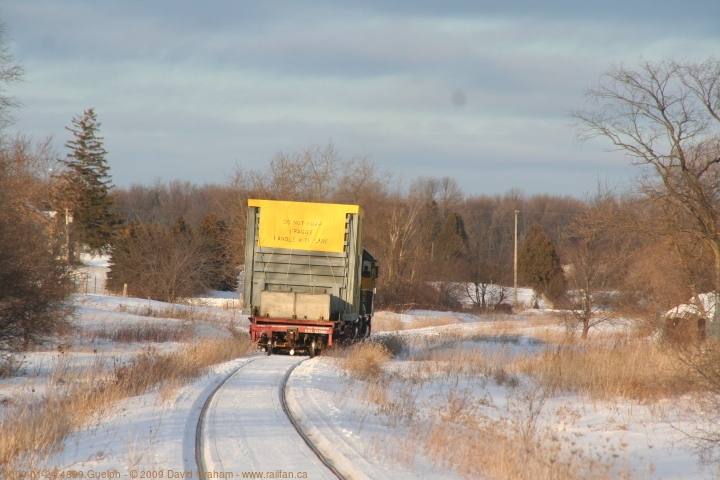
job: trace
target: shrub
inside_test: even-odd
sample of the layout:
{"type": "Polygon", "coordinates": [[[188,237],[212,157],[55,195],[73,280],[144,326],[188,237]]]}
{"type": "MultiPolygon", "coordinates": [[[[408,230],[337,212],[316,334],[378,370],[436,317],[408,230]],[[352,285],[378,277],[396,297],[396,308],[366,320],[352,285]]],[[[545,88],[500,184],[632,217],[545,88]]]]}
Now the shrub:
{"type": "Polygon", "coordinates": [[[208,256],[202,240],[191,234],[154,225],[142,227],[130,228],[122,238],[116,242],[112,249],[107,285],[110,290],[118,293],[123,292],[124,284],[128,284],[128,294],[136,297],[153,299],[173,303],[179,298],[194,296],[207,290],[210,285],[211,260],[208,256]]]}
{"type": "Polygon", "coordinates": [[[45,166],[38,157],[41,153],[33,151],[30,144],[19,138],[6,145],[5,138],[0,137],[0,350],[28,349],[31,344],[45,341],[67,326],[72,312],[70,297],[72,292],[71,271],[67,264],[60,259],[61,251],[59,239],[54,236],[50,220],[34,205],[41,205],[43,200],[41,192],[43,183],[39,176],[45,166]]]}
{"type": "Polygon", "coordinates": [[[345,357],[343,361],[343,366],[352,376],[363,379],[369,379],[378,377],[382,372],[382,364],[391,358],[391,354],[385,346],[381,344],[373,342],[367,342],[354,345],[347,349],[345,357]]]}

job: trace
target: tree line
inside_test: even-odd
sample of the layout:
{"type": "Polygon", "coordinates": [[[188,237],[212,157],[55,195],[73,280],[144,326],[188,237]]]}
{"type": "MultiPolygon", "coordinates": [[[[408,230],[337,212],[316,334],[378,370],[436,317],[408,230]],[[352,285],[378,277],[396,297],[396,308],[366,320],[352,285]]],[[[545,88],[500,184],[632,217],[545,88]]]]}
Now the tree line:
{"type": "Polygon", "coordinates": [[[247,198],[260,198],[361,204],[365,211],[365,244],[382,265],[377,298],[381,308],[402,310],[410,307],[453,309],[468,307],[485,310],[512,303],[515,211],[518,215],[520,285],[534,288],[538,294],[559,308],[572,307],[585,316],[577,321],[588,329],[598,320],[597,313],[610,306],[647,314],[648,318],[692,297],[692,289],[712,292],[709,251],[697,250],[694,258],[678,256],[674,243],[661,232],[636,227],[640,217],[650,225],[663,212],[637,192],[611,191],[604,187],[583,199],[545,194],[529,196],[516,189],[501,195],[465,195],[454,178],[418,178],[406,185],[365,158],[344,159],[331,146],[313,146],[294,154],[280,153],[255,171],[237,170],[227,185],[198,185],[176,182],[161,182],[118,189],[118,212],[135,212],[146,217],[138,223],[170,229],[187,215],[189,228],[198,228],[208,211],[224,223],[219,243],[226,261],[237,269],[243,267],[247,198]],[[362,183],[372,187],[349,193],[341,177],[357,169],[362,164],[362,183]],[[324,173],[316,175],[316,183],[295,183],[303,169],[321,171],[316,162],[323,164],[324,173]],[[692,261],[693,269],[681,268],[686,261],[692,261]]]}
{"type": "MultiPolygon", "coordinates": [[[[210,289],[234,290],[242,280],[247,202],[249,198],[357,204],[365,209],[365,244],[382,265],[377,300],[380,308],[504,309],[512,304],[516,219],[518,223],[518,281],[554,306],[572,311],[584,337],[595,324],[606,320],[609,308],[649,318],[693,297],[702,310],[701,293],[720,292],[720,62],[712,59],[702,63],[642,62],[637,68],[611,67],[596,87],[587,91],[588,107],[572,113],[580,139],[604,137],[611,147],[626,151],[640,173],[624,191],[601,186],[584,199],[546,194],[529,196],[516,189],[501,195],[466,195],[454,178],[417,178],[408,182],[366,157],[343,157],[333,144],[311,145],[294,152],[280,152],[256,168],[235,167],[227,183],[199,185],[176,181],[113,187],[96,111],[89,109],[71,120],[71,137],[63,156],[52,149],[50,141],[40,142],[18,135],[0,134],[0,349],[25,348],[70,325],[72,274],[83,252],[111,254],[108,288],[137,296],[172,301],[210,289]]],[[[4,48],[0,48],[0,84],[7,86],[21,79],[23,72],[4,48]]],[[[11,123],[15,100],[2,95],[0,117],[3,127],[11,123]]]]}

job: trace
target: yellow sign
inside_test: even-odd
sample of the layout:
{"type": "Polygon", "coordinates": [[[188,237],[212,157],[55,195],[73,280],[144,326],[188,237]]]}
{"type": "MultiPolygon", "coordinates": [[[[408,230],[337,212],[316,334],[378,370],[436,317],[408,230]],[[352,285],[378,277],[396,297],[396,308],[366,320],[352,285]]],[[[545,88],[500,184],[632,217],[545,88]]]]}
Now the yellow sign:
{"type": "Polygon", "coordinates": [[[360,206],[350,205],[260,200],[249,199],[247,205],[260,208],[259,239],[259,247],[265,247],[318,251],[339,252],[344,252],[346,214],[361,214],[360,206]]]}

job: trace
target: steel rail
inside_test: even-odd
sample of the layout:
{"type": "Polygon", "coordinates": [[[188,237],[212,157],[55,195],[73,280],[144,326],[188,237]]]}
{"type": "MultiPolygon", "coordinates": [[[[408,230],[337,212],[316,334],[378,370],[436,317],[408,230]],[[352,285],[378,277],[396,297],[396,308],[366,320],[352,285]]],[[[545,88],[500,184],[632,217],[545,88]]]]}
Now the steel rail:
{"type": "Polygon", "coordinates": [[[243,368],[256,360],[257,359],[252,359],[249,361],[244,363],[233,370],[215,387],[206,400],[201,410],[196,428],[195,443],[195,456],[197,468],[197,478],[204,478],[206,471],[206,467],[203,452],[203,429],[207,412],[214,396],[225,383],[236,373],[243,368]]]}
{"type": "MultiPolygon", "coordinates": [[[[288,379],[296,367],[308,359],[304,359],[297,362],[290,367],[285,373],[279,387],[278,392],[281,405],[283,411],[295,429],[307,445],[324,465],[336,476],[342,480],[348,479],[339,472],[329,459],[328,459],[310,439],[302,429],[296,419],[292,414],[287,404],[286,392],[288,379]]],[[[203,431],[207,413],[215,395],[229,379],[244,367],[257,359],[253,359],[236,368],[231,372],[215,387],[206,400],[201,410],[196,428],[195,449],[195,456],[197,468],[197,474],[198,478],[204,478],[206,471],[206,466],[204,456],[204,450],[203,431]]]]}
{"type": "Polygon", "coordinates": [[[291,374],[298,365],[310,359],[306,359],[297,362],[291,366],[285,374],[279,388],[279,395],[282,408],[284,412],[298,433],[310,449],[314,452],[321,462],[341,480],[345,480],[347,479],[320,450],[311,440],[303,430],[296,419],[292,414],[287,404],[286,392],[287,388],[287,383],[291,374]]]}

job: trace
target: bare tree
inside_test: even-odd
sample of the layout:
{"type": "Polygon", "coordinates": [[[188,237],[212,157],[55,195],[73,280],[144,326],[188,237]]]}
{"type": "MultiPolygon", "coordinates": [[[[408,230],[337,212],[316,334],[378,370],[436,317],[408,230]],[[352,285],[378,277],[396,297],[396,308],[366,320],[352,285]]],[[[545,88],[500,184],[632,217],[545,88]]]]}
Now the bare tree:
{"type": "Polygon", "coordinates": [[[380,168],[366,157],[343,158],[332,144],[324,146],[311,145],[293,153],[279,152],[258,169],[248,169],[238,164],[230,177],[223,203],[218,208],[228,226],[227,233],[228,252],[232,252],[238,265],[242,264],[244,247],[247,204],[249,198],[272,199],[289,201],[334,202],[360,204],[366,210],[366,239],[369,247],[380,249],[380,237],[385,234],[376,228],[375,219],[382,217],[389,197],[388,186],[392,178],[390,172],[380,168]]]}
{"type": "Polygon", "coordinates": [[[583,339],[587,338],[590,329],[613,318],[611,309],[612,299],[625,276],[629,259],[636,246],[633,236],[623,229],[617,228],[614,224],[618,209],[612,193],[600,191],[595,197],[589,200],[585,211],[573,219],[568,229],[569,245],[563,252],[566,264],[565,275],[569,287],[566,293],[571,303],[573,320],[581,326],[583,339]]]}
{"type": "MultiPolygon", "coordinates": [[[[32,344],[47,340],[68,324],[72,312],[70,271],[58,258],[58,243],[53,235],[50,219],[43,211],[49,189],[47,176],[50,168],[56,165],[56,158],[48,141],[36,143],[22,135],[10,136],[0,133],[0,351],[27,348],[32,344]]],[[[22,81],[24,69],[12,58],[4,26],[0,24],[0,131],[14,122],[14,110],[21,105],[15,98],[6,95],[6,86],[22,81]]]]}
{"type": "Polygon", "coordinates": [[[433,202],[437,203],[440,208],[441,215],[444,217],[451,210],[461,203],[464,197],[463,193],[456,179],[447,176],[442,178],[428,177],[419,177],[410,185],[410,194],[426,204],[433,202]]]}
{"type": "Polygon", "coordinates": [[[241,190],[251,192],[256,196],[262,198],[296,201],[310,201],[319,202],[326,201],[334,196],[337,192],[340,184],[339,180],[346,172],[350,170],[355,160],[348,160],[341,157],[332,143],[322,147],[315,145],[304,147],[300,151],[289,153],[279,152],[261,169],[249,170],[237,165],[230,181],[241,190]]]}
{"type": "Polygon", "coordinates": [[[383,239],[385,257],[383,281],[391,293],[398,290],[404,278],[409,261],[414,257],[411,246],[416,232],[417,224],[417,218],[420,208],[417,202],[403,202],[398,198],[394,198],[384,218],[384,229],[386,233],[383,239]]]}
{"type": "Polygon", "coordinates": [[[335,200],[346,204],[360,204],[366,209],[372,209],[375,202],[386,199],[389,195],[388,188],[393,178],[392,173],[386,168],[382,168],[368,158],[352,158],[348,163],[346,169],[341,176],[335,200]]]}
{"type": "Polygon", "coordinates": [[[720,291],[720,62],[713,58],[701,63],[680,63],[667,59],[657,63],[642,60],[638,68],[613,67],[606,72],[598,86],[586,92],[587,98],[597,106],[593,109],[576,111],[573,116],[577,121],[580,139],[603,137],[610,140],[617,150],[624,151],[635,165],[642,167],[643,174],[639,180],[642,191],[673,216],[685,218],[677,225],[682,225],[685,233],[693,236],[704,242],[712,253],[714,266],[714,291],[720,291]]]}
{"type": "Polygon", "coordinates": [[[14,113],[17,108],[21,106],[20,102],[16,98],[6,94],[6,88],[10,85],[22,82],[25,71],[23,66],[16,62],[10,51],[9,41],[5,29],[5,24],[0,24],[0,130],[14,123],[16,119],[14,113]]]}
{"type": "Polygon", "coordinates": [[[501,277],[500,266],[494,263],[490,263],[476,255],[471,249],[471,255],[468,262],[468,275],[467,280],[463,285],[465,296],[473,305],[482,310],[491,309],[502,303],[508,297],[508,288],[498,284],[498,279],[501,277]]]}

